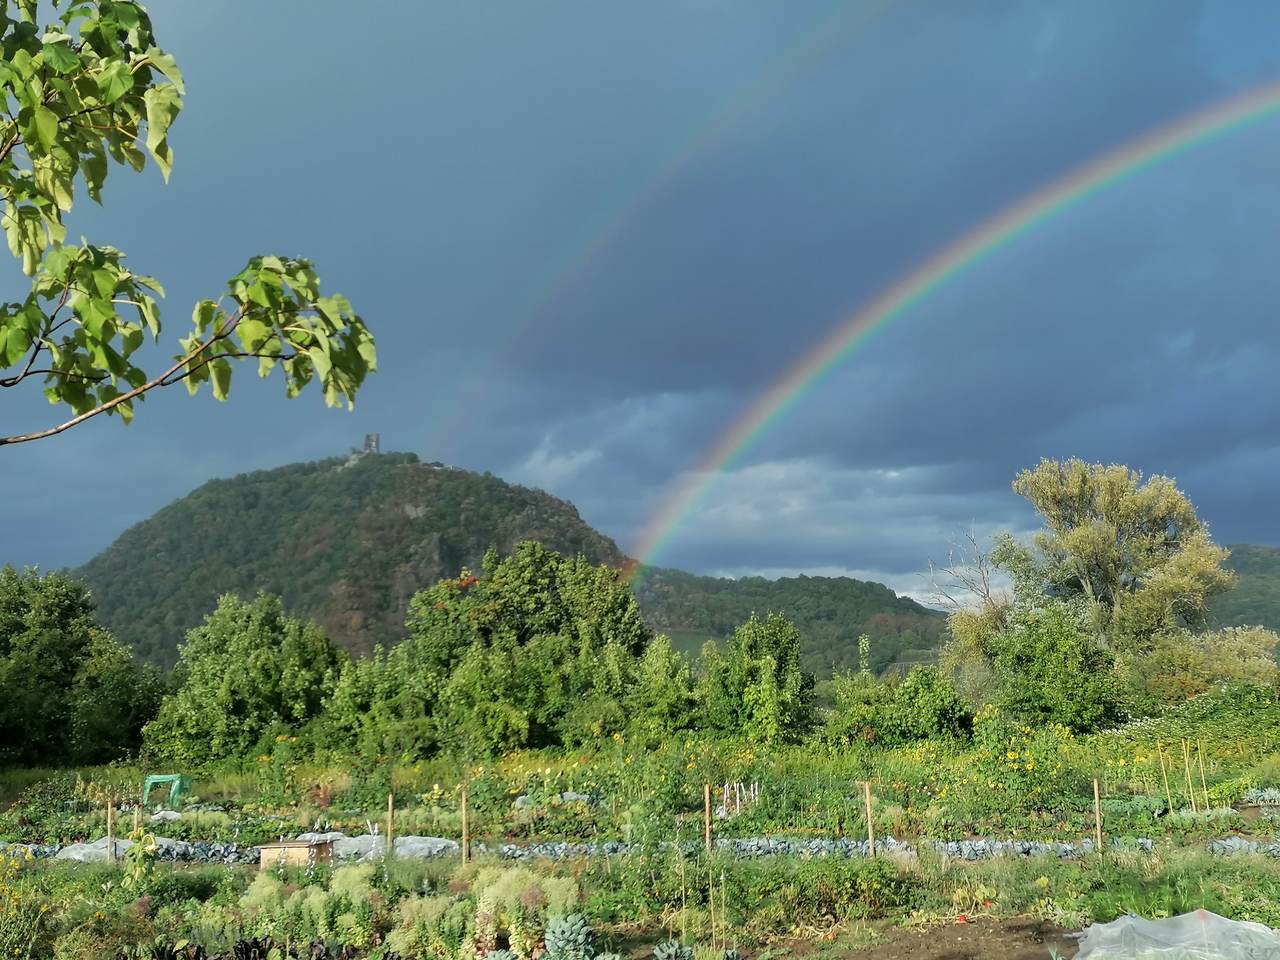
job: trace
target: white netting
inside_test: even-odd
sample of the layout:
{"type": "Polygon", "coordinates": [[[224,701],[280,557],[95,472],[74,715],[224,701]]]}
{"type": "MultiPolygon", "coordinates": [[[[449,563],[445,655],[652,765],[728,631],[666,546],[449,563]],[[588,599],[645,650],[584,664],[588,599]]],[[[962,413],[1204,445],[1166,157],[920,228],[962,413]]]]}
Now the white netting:
{"type": "Polygon", "coordinates": [[[1109,923],[1090,926],[1081,939],[1076,960],[1264,960],[1277,960],[1280,956],[1280,933],[1260,924],[1242,921],[1234,921],[1204,910],[1154,921],[1134,916],[1125,916],[1109,923]]]}

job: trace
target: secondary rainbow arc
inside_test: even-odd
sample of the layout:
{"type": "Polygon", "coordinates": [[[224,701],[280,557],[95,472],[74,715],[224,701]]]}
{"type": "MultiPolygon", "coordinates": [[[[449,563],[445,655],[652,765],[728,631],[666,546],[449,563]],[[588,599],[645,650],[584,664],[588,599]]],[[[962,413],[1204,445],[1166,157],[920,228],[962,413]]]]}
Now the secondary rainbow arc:
{"type": "Polygon", "coordinates": [[[1280,83],[1272,83],[1220,102],[1153,131],[1078,168],[1010,206],[962,236],[861,307],[774,382],[744,412],[701,459],[646,524],[630,554],[640,559],[631,576],[656,562],[668,541],[713,487],[719,475],[731,467],[780,420],[801,397],[846,360],[879,329],[904,314],[959,275],[1068,208],[1116,184],[1209,141],[1280,112],[1280,83]]]}

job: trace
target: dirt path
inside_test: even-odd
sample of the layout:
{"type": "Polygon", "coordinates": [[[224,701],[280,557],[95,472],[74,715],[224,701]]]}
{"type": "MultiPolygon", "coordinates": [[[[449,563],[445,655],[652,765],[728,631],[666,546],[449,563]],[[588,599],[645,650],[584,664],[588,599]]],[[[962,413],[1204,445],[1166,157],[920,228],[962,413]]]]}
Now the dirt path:
{"type": "Polygon", "coordinates": [[[843,952],[839,956],[855,960],[1049,960],[1052,949],[1065,959],[1076,954],[1076,941],[1068,936],[1066,931],[1051,924],[1029,918],[1017,918],[1008,920],[981,919],[968,923],[934,927],[918,930],[890,928],[881,932],[888,942],[843,952]]]}

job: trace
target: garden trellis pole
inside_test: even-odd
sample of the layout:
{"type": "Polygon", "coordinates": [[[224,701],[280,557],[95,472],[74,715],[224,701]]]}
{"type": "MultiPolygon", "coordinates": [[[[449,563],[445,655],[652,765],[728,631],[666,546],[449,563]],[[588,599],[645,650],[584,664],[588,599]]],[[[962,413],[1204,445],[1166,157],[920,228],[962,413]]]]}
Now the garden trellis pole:
{"type": "Polygon", "coordinates": [[[1096,848],[1099,855],[1103,853],[1102,838],[1102,817],[1101,812],[1099,782],[1097,778],[1094,778],[1093,782],[1095,821],[1095,836],[1096,848]]]}
{"type": "Polygon", "coordinates": [[[1204,753],[1202,740],[1197,740],[1197,750],[1204,802],[1204,809],[1208,811],[1210,802],[1207,787],[1203,753],[1204,753]]]}
{"type": "Polygon", "coordinates": [[[393,854],[394,848],[394,797],[393,793],[389,792],[387,800],[386,831],[386,855],[389,859],[393,854]]]}
{"type": "Polygon", "coordinates": [[[106,806],[106,836],[109,861],[113,863],[116,862],[114,836],[114,801],[108,800],[106,806]]]}
{"type": "Polygon", "coordinates": [[[1190,755],[1188,741],[1183,738],[1182,745],[1184,757],[1184,769],[1187,789],[1192,812],[1197,813],[1197,802],[1194,792],[1191,771],[1190,755]]]}
{"type": "Polygon", "coordinates": [[[709,782],[704,783],[704,840],[705,850],[709,855],[712,851],[713,842],[712,839],[712,822],[711,789],[709,782]]]}
{"type": "Polygon", "coordinates": [[[868,847],[870,857],[876,857],[876,845],[873,818],[871,784],[869,780],[863,781],[867,825],[868,847]]]}
{"type": "Polygon", "coordinates": [[[470,840],[468,796],[469,792],[468,785],[465,781],[462,787],[461,804],[461,832],[462,836],[461,847],[462,863],[470,863],[470,840]]]}
{"type": "Polygon", "coordinates": [[[1166,792],[1167,800],[1170,814],[1174,813],[1174,807],[1162,745],[1159,742],[1157,745],[1163,780],[1166,792]]]}

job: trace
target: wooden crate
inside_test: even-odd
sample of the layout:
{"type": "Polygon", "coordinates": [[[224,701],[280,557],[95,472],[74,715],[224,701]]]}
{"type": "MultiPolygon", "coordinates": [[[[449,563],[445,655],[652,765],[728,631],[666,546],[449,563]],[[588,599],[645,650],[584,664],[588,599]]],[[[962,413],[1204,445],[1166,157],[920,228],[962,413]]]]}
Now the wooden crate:
{"type": "Polygon", "coordinates": [[[332,840],[320,841],[303,841],[272,842],[260,845],[260,870],[274,869],[282,865],[286,867],[305,867],[312,864],[329,864],[333,862],[333,844],[332,840]]]}

